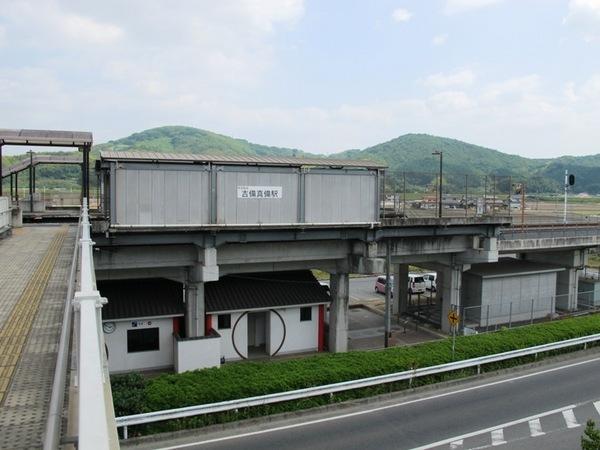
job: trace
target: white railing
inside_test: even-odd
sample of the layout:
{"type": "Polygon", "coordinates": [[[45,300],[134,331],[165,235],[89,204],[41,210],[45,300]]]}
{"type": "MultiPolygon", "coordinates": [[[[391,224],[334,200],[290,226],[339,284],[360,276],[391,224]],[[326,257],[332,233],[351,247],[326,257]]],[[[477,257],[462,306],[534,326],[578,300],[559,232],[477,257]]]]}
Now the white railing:
{"type": "Polygon", "coordinates": [[[79,280],[79,288],[75,293],[73,303],[75,314],[75,338],[77,365],[78,403],[78,448],[83,450],[92,449],[112,449],[119,448],[118,438],[115,425],[114,413],[101,320],[101,308],[105,301],[96,288],[93,257],[93,247],[94,243],[91,239],[91,227],[89,219],[87,200],[84,198],[81,215],[81,226],[79,280]]]}
{"type": "Polygon", "coordinates": [[[476,367],[479,374],[482,365],[527,356],[549,351],[582,345],[586,348],[588,343],[600,340],[600,334],[592,335],[491,355],[395,373],[307,388],[241,399],[231,400],[216,403],[186,407],[120,417],[116,419],[117,428],[123,428],[123,436],[126,440],[128,432],[127,427],[169,420],[234,410],[306,398],[389,383],[407,380],[412,380],[420,377],[476,367]]]}

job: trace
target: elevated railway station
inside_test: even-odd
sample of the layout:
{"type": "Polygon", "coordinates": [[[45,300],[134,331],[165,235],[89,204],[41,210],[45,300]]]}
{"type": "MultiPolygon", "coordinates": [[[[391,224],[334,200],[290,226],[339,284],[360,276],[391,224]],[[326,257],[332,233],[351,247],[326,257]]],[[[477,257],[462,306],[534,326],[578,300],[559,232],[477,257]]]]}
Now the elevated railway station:
{"type": "MultiPolygon", "coordinates": [[[[79,226],[19,227],[12,221],[10,199],[0,203],[0,228],[13,234],[0,242],[0,397],[0,426],[13,430],[0,436],[0,447],[27,448],[43,444],[54,449],[58,442],[76,441],[80,447],[117,448],[108,372],[147,369],[183,371],[211,367],[257,355],[268,358],[288,353],[348,351],[349,274],[387,274],[389,316],[406,314],[409,308],[408,281],[410,264],[436,271],[441,331],[451,331],[445,317],[452,310],[484,319],[505,323],[506,296],[529,295],[523,280],[545,281],[550,301],[543,305],[553,312],[578,310],[578,275],[586,262],[588,249],[600,246],[600,227],[592,225],[561,227],[543,225],[512,227],[511,218],[500,216],[421,218],[385,217],[380,213],[385,165],[374,162],[317,158],[228,157],[137,152],[102,152],[96,166],[100,192],[99,210],[89,211],[84,201],[79,226]],[[329,273],[328,291],[315,280],[308,270],[317,269],[329,273]],[[485,297],[490,290],[503,295],[485,297]],[[78,229],[80,245],[74,246],[78,229]]],[[[91,136],[70,142],[84,151],[82,165],[87,173],[91,136]]],[[[3,145],[30,138],[4,134],[3,145]]],[[[83,176],[83,192],[89,193],[89,175],[83,176]]],[[[526,316],[519,308],[514,317],[526,316]]]]}

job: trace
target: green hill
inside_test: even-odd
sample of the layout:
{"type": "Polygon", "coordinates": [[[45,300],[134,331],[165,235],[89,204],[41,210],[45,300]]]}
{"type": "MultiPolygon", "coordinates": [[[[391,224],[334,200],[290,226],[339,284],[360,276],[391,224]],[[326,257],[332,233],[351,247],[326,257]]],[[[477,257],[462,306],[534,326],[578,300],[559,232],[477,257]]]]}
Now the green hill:
{"type": "MultiPolygon", "coordinates": [[[[493,174],[499,192],[507,192],[510,182],[526,180],[529,187],[527,192],[560,192],[565,168],[578,177],[574,192],[600,193],[600,155],[576,157],[563,157],[552,159],[530,159],[467,143],[458,140],[422,134],[407,134],[386,142],[360,150],[349,150],[328,156],[338,158],[365,159],[388,163],[389,169],[386,175],[388,184],[399,186],[405,176],[408,189],[422,188],[434,180],[438,170],[438,157],[431,154],[435,150],[442,151],[444,160],[444,183],[462,193],[467,176],[470,189],[484,189],[485,182],[489,188],[493,174]]],[[[297,149],[265,146],[191,127],[175,126],[166,126],[143,131],[124,138],[93,146],[92,157],[96,158],[101,150],[170,152],[272,156],[326,156],[307,153],[297,149]]],[[[77,168],[64,166],[40,167],[37,174],[40,187],[77,187],[80,175],[77,168]]],[[[25,156],[4,157],[5,167],[25,156]]],[[[26,173],[19,186],[26,186],[26,173]]]]}
{"type": "Polygon", "coordinates": [[[94,146],[94,151],[113,150],[119,151],[128,150],[150,151],[167,153],[171,152],[205,154],[223,154],[273,156],[301,156],[309,154],[297,149],[265,146],[251,143],[242,139],[237,139],[196,128],[180,126],[164,126],[143,131],[121,139],[94,146]]]}

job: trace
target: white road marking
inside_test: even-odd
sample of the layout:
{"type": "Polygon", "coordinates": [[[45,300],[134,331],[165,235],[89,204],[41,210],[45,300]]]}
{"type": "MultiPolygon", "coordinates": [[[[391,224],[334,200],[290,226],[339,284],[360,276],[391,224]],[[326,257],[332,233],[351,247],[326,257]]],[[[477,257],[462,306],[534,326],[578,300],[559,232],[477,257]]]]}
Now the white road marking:
{"type": "Polygon", "coordinates": [[[594,406],[599,414],[600,414],[600,401],[596,401],[595,403],[594,401],[594,406]]]}
{"type": "Polygon", "coordinates": [[[546,433],[542,431],[541,423],[538,417],[529,421],[529,425],[530,433],[531,437],[535,437],[543,435],[546,433]]]}
{"type": "Polygon", "coordinates": [[[501,427],[500,429],[492,430],[491,434],[492,446],[496,446],[506,444],[506,440],[505,442],[504,437],[503,429],[501,427]]]}
{"type": "Polygon", "coordinates": [[[569,428],[575,428],[580,426],[577,422],[577,420],[572,409],[562,411],[562,414],[566,423],[568,429],[569,428]]]}
{"type": "Polygon", "coordinates": [[[540,418],[575,408],[577,405],[568,405],[563,407],[548,411],[542,413],[508,422],[499,425],[453,437],[432,443],[419,447],[414,448],[411,450],[425,450],[448,444],[460,439],[465,439],[483,434],[490,433],[496,430],[502,429],[523,423],[538,418],[540,418]]]}
{"type": "MultiPolygon", "coordinates": [[[[478,390],[497,385],[513,382],[517,380],[525,379],[574,367],[600,361],[600,357],[583,361],[514,377],[479,385],[456,390],[421,398],[360,411],[287,425],[233,435],[187,443],[179,445],[159,448],[155,450],[172,450],[242,438],[313,425],[317,424],[330,422],[373,413],[403,406],[455,395],[474,390],[478,390]]],[[[455,441],[487,432],[497,428],[519,423],[543,416],[541,413],[528,418],[522,419],[503,425],[490,428],[486,430],[482,430],[448,439],[418,448],[423,449],[430,448],[441,445],[446,445],[455,441]]],[[[561,408],[545,414],[560,412],[565,409],[575,408],[575,404],[570,406],[561,408]]]]}
{"type": "Polygon", "coordinates": [[[463,444],[463,440],[461,439],[450,443],[450,449],[453,450],[462,448],[463,444]]]}

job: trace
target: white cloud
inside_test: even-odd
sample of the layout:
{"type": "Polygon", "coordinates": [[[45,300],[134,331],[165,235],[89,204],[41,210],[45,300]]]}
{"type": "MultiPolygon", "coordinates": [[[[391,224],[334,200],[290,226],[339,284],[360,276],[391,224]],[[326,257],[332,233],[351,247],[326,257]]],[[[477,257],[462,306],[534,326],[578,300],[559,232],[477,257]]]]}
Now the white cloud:
{"type": "Polygon", "coordinates": [[[449,73],[438,73],[430,75],[421,82],[427,87],[440,89],[444,89],[450,87],[466,87],[472,85],[476,77],[474,73],[469,69],[462,69],[449,73]]]}
{"type": "Polygon", "coordinates": [[[56,17],[57,23],[61,23],[56,28],[62,31],[71,39],[79,40],[94,44],[105,44],[114,42],[120,39],[123,34],[123,30],[117,26],[109,23],[102,23],[86,17],[74,14],[64,14],[66,15],[56,17]]]}
{"type": "Polygon", "coordinates": [[[568,15],[564,18],[563,23],[567,25],[581,34],[585,40],[589,42],[593,41],[600,40],[600,0],[571,0],[569,3],[568,15]]]}
{"type": "Polygon", "coordinates": [[[432,39],[432,44],[436,46],[440,46],[445,44],[447,42],[448,38],[448,34],[441,34],[434,36],[432,39]]]}
{"type": "Polygon", "coordinates": [[[491,83],[487,86],[485,88],[482,94],[482,98],[487,101],[495,101],[502,97],[508,97],[512,96],[513,98],[524,95],[530,95],[538,91],[541,85],[540,77],[536,74],[532,74],[524,76],[511,78],[498,82],[491,83]]]}
{"type": "Polygon", "coordinates": [[[0,25],[0,47],[2,47],[6,45],[6,38],[7,32],[6,34],[6,29],[4,26],[0,25]]]}
{"type": "Polygon", "coordinates": [[[392,17],[394,21],[399,22],[406,22],[410,20],[412,18],[413,14],[409,11],[403,8],[396,8],[392,13],[392,17]]]}
{"type": "Polygon", "coordinates": [[[497,4],[505,0],[446,0],[444,12],[448,14],[453,14],[482,8],[496,4],[497,4]]]}

